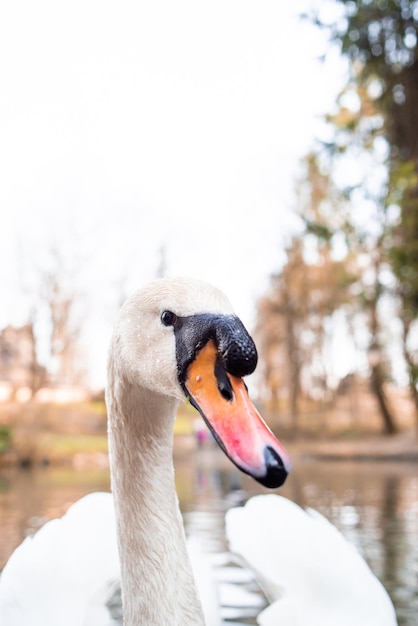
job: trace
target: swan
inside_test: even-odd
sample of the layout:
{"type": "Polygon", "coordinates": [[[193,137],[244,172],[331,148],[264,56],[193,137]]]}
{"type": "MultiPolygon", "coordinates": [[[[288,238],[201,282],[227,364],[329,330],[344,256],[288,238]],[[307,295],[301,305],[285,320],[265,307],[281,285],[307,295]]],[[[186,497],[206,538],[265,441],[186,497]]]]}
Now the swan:
{"type": "Polygon", "coordinates": [[[283,484],[291,467],[287,452],[266,425],[250,400],[242,377],[253,372],[258,360],[254,343],[223,293],[209,284],[194,279],[164,278],[145,286],[128,299],[120,311],[110,344],[106,395],[113,518],[106,513],[109,501],[97,494],[75,504],[68,516],[50,523],[28,543],[24,542],[11,557],[0,578],[0,625],[5,626],[96,626],[103,619],[103,590],[96,572],[102,571],[107,581],[120,575],[125,626],[202,626],[204,618],[187,551],[185,534],[175,488],[172,452],[174,419],[179,402],[188,399],[207,423],[215,439],[232,463],[266,487],[275,488],[283,484]],[[108,532],[117,536],[112,559],[105,556],[101,536],[102,524],[110,524],[108,532]],[[54,541],[49,544],[49,533],[55,536],[55,543],[66,556],[62,567],[55,571],[49,567],[55,562],[54,541]],[[84,520],[82,529],[77,528],[79,517],[84,520]],[[91,515],[84,515],[86,507],[91,509],[91,515]],[[32,547],[32,558],[26,561],[32,547]],[[98,559],[100,570],[93,564],[98,559]]]}
{"type": "Polygon", "coordinates": [[[226,531],[231,551],[237,554],[252,568],[271,603],[258,617],[259,626],[307,626],[397,626],[395,610],[387,592],[357,551],[328,520],[315,510],[304,510],[292,501],[277,494],[253,496],[244,506],[230,509],[226,514],[226,531]]]}

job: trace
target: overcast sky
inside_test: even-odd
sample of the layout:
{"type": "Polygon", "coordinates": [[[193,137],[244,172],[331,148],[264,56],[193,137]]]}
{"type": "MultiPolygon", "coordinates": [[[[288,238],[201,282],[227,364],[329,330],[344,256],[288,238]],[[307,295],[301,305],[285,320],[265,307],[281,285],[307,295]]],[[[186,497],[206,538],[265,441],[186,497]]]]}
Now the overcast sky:
{"type": "Polygon", "coordinates": [[[318,126],[317,117],[330,109],[345,76],[338,62],[319,63],[317,57],[323,50],[323,37],[297,16],[306,2],[299,0],[124,1],[74,0],[65,3],[54,0],[3,0],[0,5],[0,211],[0,279],[3,289],[0,325],[25,318],[25,305],[19,294],[21,273],[29,276],[52,243],[81,259],[83,269],[80,281],[89,298],[86,316],[94,362],[102,360],[108,338],[100,339],[99,329],[106,333],[111,313],[104,311],[111,289],[125,277],[128,291],[156,274],[161,246],[165,247],[168,273],[198,276],[219,285],[228,295],[247,324],[252,322],[255,299],[266,286],[269,274],[279,268],[283,239],[294,225],[292,192],[299,159],[308,150],[318,126]]]}

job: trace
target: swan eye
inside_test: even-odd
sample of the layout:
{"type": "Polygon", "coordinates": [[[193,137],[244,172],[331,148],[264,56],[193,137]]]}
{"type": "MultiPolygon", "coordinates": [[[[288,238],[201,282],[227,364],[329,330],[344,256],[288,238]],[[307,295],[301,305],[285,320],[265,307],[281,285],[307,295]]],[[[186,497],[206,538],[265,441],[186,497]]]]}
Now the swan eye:
{"type": "Polygon", "coordinates": [[[176,323],[177,319],[177,316],[172,312],[167,310],[161,314],[161,320],[164,326],[172,326],[176,323]]]}

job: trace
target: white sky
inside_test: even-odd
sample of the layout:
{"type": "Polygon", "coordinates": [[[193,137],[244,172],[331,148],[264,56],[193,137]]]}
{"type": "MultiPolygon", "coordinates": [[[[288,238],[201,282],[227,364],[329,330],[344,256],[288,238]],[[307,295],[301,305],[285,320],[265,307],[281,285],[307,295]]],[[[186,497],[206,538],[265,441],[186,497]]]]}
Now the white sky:
{"type": "MultiPolygon", "coordinates": [[[[329,111],[345,78],[339,62],[320,64],[315,58],[324,50],[321,35],[297,17],[304,0],[186,0],[139,1],[74,0],[65,3],[54,0],[3,0],[0,5],[0,280],[3,290],[0,324],[25,321],[25,303],[19,295],[19,273],[26,276],[41,263],[45,250],[54,242],[82,261],[81,286],[88,296],[85,325],[90,337],[90,362],[103,363],[109,323],[115,311],[107,309],[113,288],[125,277],[127,290],[155,276],[161,244],[166,246],[168,273],[200,276],[225,290],[246,324],[252,324],[255,300],[267,285],[268,276],[280,266],[282,242],[292,226],[292,192],[298,160],[310,147],[319,114],[329,111]]],[[[104,370],[98,367],[97,381],[104,370]]]]}

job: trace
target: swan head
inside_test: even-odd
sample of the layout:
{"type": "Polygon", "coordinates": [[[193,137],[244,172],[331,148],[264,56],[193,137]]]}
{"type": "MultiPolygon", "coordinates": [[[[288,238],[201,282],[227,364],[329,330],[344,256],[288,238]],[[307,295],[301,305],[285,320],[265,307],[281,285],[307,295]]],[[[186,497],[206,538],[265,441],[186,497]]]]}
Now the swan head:
{"type": "Polygon", "coordinates": [[[145,286],[128,299],[122,308],[117,322],[112,343],[113,363],[118,363],[120,370],[132,386],[137,386],[159,395],[182,400],[188,399],[203,417],[218,444],[237,467],[268,487],[278,487],[283,483],[290,468],[290,461],[284,448],[265,424],[250,400],[242,377],[253,373],[257,363],[257,352],[254,342],[233,310],[226,296],[219,290],[205,282],[183,278],[163,278],[145,286]]]}

